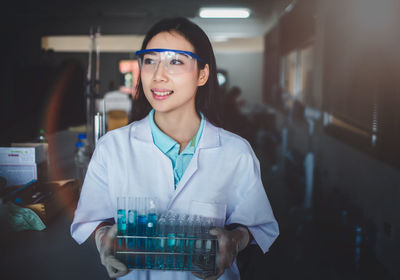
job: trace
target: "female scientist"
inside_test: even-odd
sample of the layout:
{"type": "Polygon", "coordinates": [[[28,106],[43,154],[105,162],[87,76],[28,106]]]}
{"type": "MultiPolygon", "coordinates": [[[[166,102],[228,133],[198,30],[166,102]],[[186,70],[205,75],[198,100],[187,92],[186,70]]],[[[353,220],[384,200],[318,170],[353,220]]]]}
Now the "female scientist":
{"type": "Polygon", "coordinates": [[[146,35],[141,50],[137,52],[141,69],[135,112],[138,120],[122,128],[113,130],[101,138],[91,159],[71,228],[72,237],[81,245],[93,232],[101,259],[110,277],[124,279],[197,279],[191,272],[128,270],[125,265],[112,256],[112,239],[116,234],[115,222],[117,213],[117,197],[123,196],[144,197],[157,197],[160,212],[171,210],[180,213],[196,214],[220,220],[222,226],[211,229],[210,234],[217,236],[219,244],[217,259],[218,273],[206,279],[241,279],[234,257],[251,242],[257,244],[265,254],[280,232],[261,180],[259,163],[249,143],[245,139],[216,126],[219,122],[217,109],[218,93],[215,58],[208,36],[196,25],[183,17],[163,20],[155,24],[146,35]]]}

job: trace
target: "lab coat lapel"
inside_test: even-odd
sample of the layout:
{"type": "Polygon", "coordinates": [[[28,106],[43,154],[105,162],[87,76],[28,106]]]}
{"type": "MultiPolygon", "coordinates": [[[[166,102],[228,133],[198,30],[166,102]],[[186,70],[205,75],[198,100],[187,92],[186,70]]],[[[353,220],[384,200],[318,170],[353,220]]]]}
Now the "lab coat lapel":
{"type": "MultiPolygon", "coordinates": [[[[202,135],[197,148],[189,164],[177,186],[176,190],[169,203],[167,209],[171,208],[175,200],[179,195],[183,189],[187,186],[189,181],[195,174],[198,168],[199,162],[199,154],[206,151],[203,150],[209,148],[214,148],[220,146],[219,129],[210,123],[206,119],[203,131],[203,135],[202,135]]],[[[194,187],[200,187],[198,186],[191,186],[194,187]]]]}
{"type": "Polygon", "coordinates": [[[138,140],[145,142],[153,142],[150,125],[149,122],[149,117],[147,116],[141,120],[137,121],[137,124],[134,131],[133,130],[131,135],[132,136],[138,140]]]}
{"type": "MultiPolygon", "coordinates": [[[[139,141],[148,143],[150,146],[150,148],[154,150],[155,156],[156,159],[162,161],[164,168],[168,170],[167,175],[165,179],[167,183],[169,195],[169,200],[173,197],[172,193],[174,189],[174,177],[173,173],[172,164],[169,158],[160,150],[155,146],[152,136],[149,118],[147,115],[146,117],[138,121],[134,131],[132,133],[132,137],[139,141]]],[[[147,167],[150,171],[152,167],[151,165],[147,167]]],[[[154,173],[151,175],[158,174],[159,176],[159,173],[154,173]]]]}

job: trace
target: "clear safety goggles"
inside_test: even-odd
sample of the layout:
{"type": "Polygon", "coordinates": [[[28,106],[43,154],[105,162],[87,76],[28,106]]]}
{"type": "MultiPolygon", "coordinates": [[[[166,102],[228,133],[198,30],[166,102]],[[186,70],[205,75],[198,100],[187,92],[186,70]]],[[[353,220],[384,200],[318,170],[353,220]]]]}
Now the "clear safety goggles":
{"type": "Polygon", "coordinates": [[[195,69],[196,60],[203,61],[202,59],[192,52],[186,51],[167,49],[147,49],[145,50],[137,51],[136,54],[138,58],[141,71],[146,72],[150,72],[154,73],[158,67],[160,62],[162,61],[164,68],[168,73],[173,74],[179,74],[191,72],[195,69]]]}

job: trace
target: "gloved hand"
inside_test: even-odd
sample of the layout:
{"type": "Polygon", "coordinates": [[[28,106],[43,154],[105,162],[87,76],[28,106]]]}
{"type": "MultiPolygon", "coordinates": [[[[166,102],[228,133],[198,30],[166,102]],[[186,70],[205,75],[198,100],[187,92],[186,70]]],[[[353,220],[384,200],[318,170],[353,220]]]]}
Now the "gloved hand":
{"type": "Polygon", "coordinates": [[[240,251],[244,249],[248,245],[250,238],[249,231],[244,227],[238,227],[231,231],[220,228],[213,228],[208,232],[212,235],[216,236],[218,239],[218,244],[219,248],[217,254],[217,274],[210,276],[206,276],[200,273],[192,273],[196,276],[208,280],[213,280],[217,279],[224,273],[225,269],[230,267],[233,263],[234,260],[240,251]]]}
{"type": "Polygon", "coordinates": [[[114,239],[117,234],[117,224],[112,225],[106,225],[98,229],[95,234],[95,238],[96,246],[100,254],[101,262],[105,267],[107,271],[110,278],[122,277],[128,273],[128,269],[125,264],[124,264],[115,258],[112,253],[113,251],[113,245],[114,239]]]}

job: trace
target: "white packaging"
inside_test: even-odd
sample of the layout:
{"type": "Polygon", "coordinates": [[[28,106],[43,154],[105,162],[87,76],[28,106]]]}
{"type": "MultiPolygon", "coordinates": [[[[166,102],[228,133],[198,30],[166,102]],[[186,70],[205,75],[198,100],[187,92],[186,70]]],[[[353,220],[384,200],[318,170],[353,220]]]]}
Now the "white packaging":
{"type": "Polygon", "coordinates": [[[26,184],[32,180],[36,180],[38,179],[37,170],[37,166],[34,162],[33,164],[21,165],[1,164],[0,167],[0,176],[4,177],[7,181],[6,187],[26,184]]]}
{"type": "Polygon", "coordinates": [[[47,175],[47,157],[46,153],[47,147],[47,143],[13,143],[12,146],[17,145],[21,147],[0,147],[0,176],[4,177],[7,181],[6,187],[25,184],[33,180],[45,179],[47,175]]]}
{"type": "Polygon", "coordinates": [[[0,165],[7,164],[37,164],[46,161],[46,156],[45,149],[44,145],[38,145],[33,147],[0,147],[0,165]]]}

